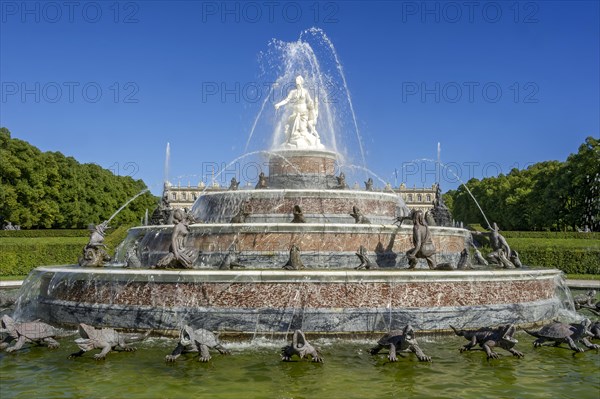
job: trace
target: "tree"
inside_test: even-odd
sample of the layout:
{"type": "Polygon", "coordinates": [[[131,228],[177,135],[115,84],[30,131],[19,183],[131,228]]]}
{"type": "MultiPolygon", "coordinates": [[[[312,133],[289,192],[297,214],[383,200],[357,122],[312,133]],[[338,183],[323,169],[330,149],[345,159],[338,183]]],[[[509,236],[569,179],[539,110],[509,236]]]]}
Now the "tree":
{"type": "MultiPolygon", "coordinates": [[[[66,157],[59,152],[43,152],[26,142],[11,137],[10,130],[0,127],[0,225],[9,222],[20,225],[24,228],[82,228],[106,220],[126,201],[146,188],[145,182],[127,177],[117,176],[95,164],[81,164],[71,157],[66,157]]],[[[138,222],[148,208],[153,209],[158,201],[149,193],[145,193],[119,213],[111,225],[130,224],[138,222]]]]}
{"type": "Polygon", "coordinates": [[[575,154],[571,154],[565,162],[547,161],[535,164],[524,170],[513,169],[509,174],[486,178],[480,180],[472,179],[456,190],[446,193],[450,199],[446,201],[456,219],[468,223],[478,223],[486,227],[485,219],[475,203],[474,197],[485,213],[489,222],[496,221],[503,229],[526,230],[562,230],[568,228],[574,230],[586,226],[594,231],[600,231],[600,141],[589,136],[575,154]],[[473,197],[468,193],[467,186],[473,197]]]}

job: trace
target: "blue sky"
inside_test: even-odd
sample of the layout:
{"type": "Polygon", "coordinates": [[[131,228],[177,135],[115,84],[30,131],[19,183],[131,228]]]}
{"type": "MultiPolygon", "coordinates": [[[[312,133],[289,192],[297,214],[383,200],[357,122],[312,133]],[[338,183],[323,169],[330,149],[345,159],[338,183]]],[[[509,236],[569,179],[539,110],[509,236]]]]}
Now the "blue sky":
{"type": "MultiPolygon", "coordinates": [[[[10,128],[13,135],[47,151],[59,151],[82,162],[94,162],[117,173],[143,179],[156,195],[160,192],[163,179],[166,142],[171,142],[170,181],[187,185],[210,180],[212,167],[220,168],[243,154],[248,136],[266,91],[249,93],[246,88],[268,85],[259,54],[266,52],[273,38],[292,43],[309,27],[318,27],[332,40],[345,72],[365,153],[365,163],[381,180],[420,186],[434,183],[433,164],[418,159],[435,159],[438,141],[442,146],[442,160],[463,180],[485,177],[544,160],[564,160],[589,136],[600,136],[600,10],[598,1],[350,2],[309,2],[131,1],[28,2],[0,1],[0,125],[10,128]]],[[[352,164],[363,165],[354,130],[336,132],[346,146],[352,164]]],[[[458,186],[453,173],[444,172],[441,177],[444,190],[458,186]]],[[[271,132],[260,131],[249,148],[259,150],[271,132]]],[[[241,166],[241,180],[255,177],[241,166]]],[[[225,173],[221,184],[233,176],[225,173]]],[[[276,101],[285,94],[276,93],[276,101]]]]}

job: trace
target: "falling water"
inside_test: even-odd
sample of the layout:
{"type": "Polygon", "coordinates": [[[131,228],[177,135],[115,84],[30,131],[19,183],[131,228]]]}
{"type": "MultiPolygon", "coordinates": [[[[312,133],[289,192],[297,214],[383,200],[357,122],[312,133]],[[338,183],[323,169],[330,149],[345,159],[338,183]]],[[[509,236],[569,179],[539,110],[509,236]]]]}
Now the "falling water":
{"type": "Polygon", "coordinates": [[[465,188],[475,203],[484,218],[489,229],[492,229],[491,225],[488,220],[480,205],[468,187],[456,173],[455,173],[448,167],[444,164],[440,162],[440,166],[444,167],[447,170],[455,176],[461,183],[465,188]]]}
{"type": "Polygon", "coordinates": [[[341,169],[347,169],[354,170],[356,169],[361,170],[374,177],[381,182],[384,186],[388,183],[374,172],[366,167],[357,165],[342,164],[344,165],[339,165],[340,170],[341,169]]]}
{"type": "Polygon", "coordinates": [[[314,99],[319,100],[319,112],[317,127],[322,143],[329,149],[339,154],[341,160],[347,156],[346,151],[351,136],[340,140],[345,133],[354,130],[362,166],[366,166],[364,150],[352,101],[344,71],[333,43],[321,29],[311,28],[300,33],[298,40],[290,42],[274,39],[269,42],[268,49],[260,54],[261,79],[268,83],[268,93],[261,103],[260,108],[252,124],[245,147],[245,153],[251,148],[250,143],[259,132],[272,132],[267,146],[273,149],[279,148],[284,141],[284,129],[288,116],[285,108],[276,111],[273,104],[286,97],[294,85],[295,78],[299,75],[304,78],[304,85],[314,99]],[[344,144],[344,149],[340,148],[340,143],[344,144]]]}
{"type": "Polygon", "coordinates": [[[252,138],[258,122],[259,118],[262,114],[266,104],[268,103],[270,99],[273,92],[274,87],[272,85],[269,90],[269,93],[265,98],[262,103],[260,110],[256,116],[255,118],[251,129],[243,152],[247,152],[249,144],[252,138]]]}
{"type": "Polygon", "coordinates": [[[322,39],[328,46],[335,60],[337,70],[338,70],[342,80],[344,89],[347,95],[347,99],[350,109],[361,156],[361,160],[365,168],[366,166],[366,160],[362,143],[362,138],[360,134],[356,117],[351,97],[350,91],[348,87],[344,71],[336,50],[332,42],[322,29],[313,27],[302,32],[301,37],[306,33],[309,33],[315,36],[320,36],[322,39]]]}

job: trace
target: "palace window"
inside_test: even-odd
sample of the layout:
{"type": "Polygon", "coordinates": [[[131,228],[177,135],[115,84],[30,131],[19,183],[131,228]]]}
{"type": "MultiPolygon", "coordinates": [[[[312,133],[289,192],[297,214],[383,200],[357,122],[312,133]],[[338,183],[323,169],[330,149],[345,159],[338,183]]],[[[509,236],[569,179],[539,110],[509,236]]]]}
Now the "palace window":
{"type": "Polygon", "coordinates": [[[413,202],[413,194],[408,194],[408,200],[409,202],[413,202]]]}
{"type": "Polygon", "coordinates": [[[177,193],[173,192],[171,196],[173,200],[177,200],[177,193]]]}
{"type": "Polygon", "coordinates": [[[417,195],[417,200],[418,202],[422,202],[422,195],[420,194],[417,195]]]}
{"type": "Polygon", "coordinates": [[[431,202],[431,195],[429,194],[427,194],[426,197],[427,202],[431,202]]]}

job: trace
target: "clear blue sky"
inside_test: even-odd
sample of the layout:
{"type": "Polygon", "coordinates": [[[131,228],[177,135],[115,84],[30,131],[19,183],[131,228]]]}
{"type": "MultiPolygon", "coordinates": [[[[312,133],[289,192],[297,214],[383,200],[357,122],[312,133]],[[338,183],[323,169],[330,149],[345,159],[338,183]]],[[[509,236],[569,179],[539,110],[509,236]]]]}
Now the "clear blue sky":
{"type": "MultiPolygon", "coordinates": [[[[161,192],[166,142],[171,142],[170,181],[197,184],[202,175],[209,179],[210,163],[228,163],[244,153],[245,143],[260,105],[244,88],[263,84],[259,54],[266,51],[270,40],[296,41],[303,30],[314,26],[322,29],[334,44],[345,72],[365,150],[367,166],[385,181],[405,181],[410,185],[430,185],[435,179],[431,163],[406,164],[415,159],[436,157],[437,142],[442,142],[442,161],[451,165],[462,179],[494,175],[543,160],[564,160],[589,136],[599,137],[600,125],[600,10],[598,1],[350,2],[309,2],[131,1],[28,2],[0,1],[0,125],[10,128],[14,137],[23,139],[45,151],[51,150],[143,179],[155,193],[161,192]]],[[[351,144],[348,150],[357,164],[361,163],[354,131],[337,133],[351,144]]],[[[444,190],[457,187],[453,176],[447,172],[441,177],[444,190]]]]}

